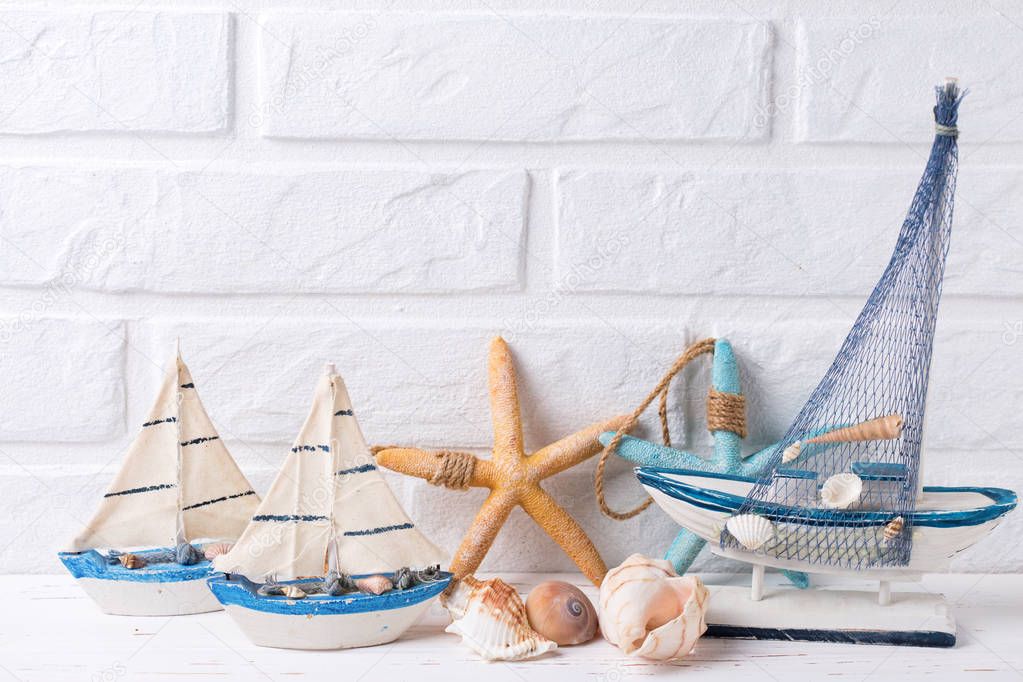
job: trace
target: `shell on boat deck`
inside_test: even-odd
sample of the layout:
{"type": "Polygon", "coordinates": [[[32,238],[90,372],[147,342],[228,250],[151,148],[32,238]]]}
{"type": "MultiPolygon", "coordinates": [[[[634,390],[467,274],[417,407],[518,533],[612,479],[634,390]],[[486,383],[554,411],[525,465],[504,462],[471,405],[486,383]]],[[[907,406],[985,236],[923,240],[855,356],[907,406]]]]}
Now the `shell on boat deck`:
{"type": "Polygon", "coordinates": [[[225,542],[214,542],[204,546],[203,550],[203,554],[206,559],[211,560],[230,551],[233,546],[233,543],[225,542]]]}
{"type": "Polygon", "coordinates": [[[601,631],[606,639],[627,654],[655,660],[672,660],[682,658],[691,652],[697,641],[707,628],[705,619],[709,597],[709,592],[697,576],[678,576],[670,562],[634,554],[619,566],[610,570],[601,584],[598,610],[601,631]]]}
{"type": "Polygon", "coordinates": [[[742,546],[751,551],[755,551],[775,536],[775,529],[773,523],[767,518],[754,514],[742,514],[731,517],[726,521],[725,526],[728,531],[742,546]]]}
{"type": "Polygon", "coordinates": [[[293,599],[302,599],[306,597],[307,593],[299,587],[295,585],[286,585],[282,587],[282,592],[283,596],[293,599]]]}
{"type": "Polygon", "coordinates": [[[521,660],[541,655],[556,648],[558,644],[541,636],[529,626],[524,603],[514,588],[499,579],[481,581],[472,576],[465,576],[454,588],[449,596],[442,600],[454,620],[445,630],[450,633],[461,635],[463,642],[487,661],[502,660],[521,660]]]}
{"type": "Polygon", "coordinates": [[[360,591],[377,595],[383,594],[393,588],[393,583],[389,577],[382,575],[374,575],[357,579],[353,582],[360,591]]]}
{"type": "Polygon", "coordinates": [[[846,509],[859,502],[863,488],[863,480],[856,474],[845,472],[833,475],[826,480],[821,489],[820,494],[823,505],[830,509],[846,509]]]}
{"type": "Polygon", "coordinates": [[[145,561],[140,557],[131,553],[125,553],[118,556],[118,560],[123,567],[127,569],[137,569],[145,566],[145,561]]]}

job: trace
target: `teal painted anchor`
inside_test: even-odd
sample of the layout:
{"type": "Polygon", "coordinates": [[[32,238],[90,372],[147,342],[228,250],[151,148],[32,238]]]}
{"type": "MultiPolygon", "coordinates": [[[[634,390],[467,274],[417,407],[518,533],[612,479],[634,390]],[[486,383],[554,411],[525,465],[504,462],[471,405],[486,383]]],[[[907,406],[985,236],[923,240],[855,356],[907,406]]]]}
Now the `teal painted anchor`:
{"type": "MultiPolygon", "coordinates": [[[[754,477],[761,476],[770,465],[771,456],[778,444],[773,444],[744,458],[741,451],[742,434],[727,428],[712,429],[714,444],[713,456],[709,459],[665,445],[660,445],[627,435],[622,437],[615,451],[620,456],[641,466],[650,466],[754,477]]],[[[720,394],[741,396],[741,387],[737,362],[730,343],[724,339],[717,339],[713,344],[712,382],[714,390],[720,394]]],[[[672,563],[680,575],[685,573],[707,542],[684,527],[666,552],[665,558],[672,563]]],[[[808,575],[795,571],[781,571],[796,587],[805,588],[809,585],[808,575]]],[[[662,390],[652,393],[640,410],[645,409],[657,394],[661,397],[662,424],[668,385],[664,382],[662,390]]],[[[689,361],[684,358],[701,344],[695,344],[676,364],[665,379],[669,381],[689,361]]],[[[626,518],[629,516],[611,512],[603,502],[602,494],[598,494],[602,509],[612,518],[626,518]]],[[[600,442],[607,447],[615,437],[615,432],[606,432],[600,435],[600,442]]],[[[603,459],[598,471],[598,476],[602,475],[603,459]]],[[[710,340],[701,343],[709,350],[710,340]]],[[[696,351],[691,358],[705,351],[696,351]]]]}

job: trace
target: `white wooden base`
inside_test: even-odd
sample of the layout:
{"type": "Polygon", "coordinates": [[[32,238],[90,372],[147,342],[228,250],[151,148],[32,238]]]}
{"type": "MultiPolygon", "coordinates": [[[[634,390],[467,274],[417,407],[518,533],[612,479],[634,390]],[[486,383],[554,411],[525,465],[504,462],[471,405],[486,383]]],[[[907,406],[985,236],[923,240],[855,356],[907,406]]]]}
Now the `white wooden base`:
{"type": "Polygon", "coordinates": [[[167,616],[196,614],[221,610],[221,606],[207,586],[205,578],[189,581],[163,582],[119,581],[80,577],[77,581],[83,590],[99,607],[104,613],[115,615],[142,616],[167,616]]]}
{"type": "Polygon", "coordinates": [[[289,615],[257,611],[235,605],[224,606],[227,613],[253,644],[266,647],[307,650],[327,650],[373,646],[394,641],[419,619],[435,599],[431,599],[403,608],[352,614],[312,615],[289,615]]]}
{"type": "Polygon", "coordinates": [[[708,636],[753,639],[787,640],[942,647],[955,646],[957,627],[943,596],[922,592],[890,593],[890,603],[881,606],[876,591],[817,588],[802,590],[784,586],[757,590],[757,577],[754,573],[754,589],[736,586],[709,586],[708,636]]]}

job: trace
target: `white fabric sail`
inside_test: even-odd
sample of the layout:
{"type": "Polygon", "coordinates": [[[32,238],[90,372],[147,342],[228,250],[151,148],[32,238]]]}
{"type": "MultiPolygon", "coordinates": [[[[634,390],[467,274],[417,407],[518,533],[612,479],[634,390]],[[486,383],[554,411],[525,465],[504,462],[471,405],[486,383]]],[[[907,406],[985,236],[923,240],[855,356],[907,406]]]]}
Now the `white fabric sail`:
{"type": "Polygon", "coordinates": [[[202,538],[232,540],[241,533],[259,500],[221,441],[198,397],[190,373],[177,354],[166,372],[156,400],[138,435],[129,447],[121,468],[104,496],[96,513],[83,531],[71,542],[70,551],[82,551],[92,548],[166,547],[176,545],[180,540],[202,538]]]}
{"type": "Polygon", "coordinates": [[[401,567],[424,567],[446,561],[443,553],[416,530],[378,471],[353,414],[350,399],[342,379],[331,367],[317,386],[311,410],[276,480],[237,544],[227,553],[216,558],[214,565],[217,570],[238,573],[259,581],[270,577],[280,580],[324,575],[327,570],[337,570],[352,574],[393,571],[401,567]]]}

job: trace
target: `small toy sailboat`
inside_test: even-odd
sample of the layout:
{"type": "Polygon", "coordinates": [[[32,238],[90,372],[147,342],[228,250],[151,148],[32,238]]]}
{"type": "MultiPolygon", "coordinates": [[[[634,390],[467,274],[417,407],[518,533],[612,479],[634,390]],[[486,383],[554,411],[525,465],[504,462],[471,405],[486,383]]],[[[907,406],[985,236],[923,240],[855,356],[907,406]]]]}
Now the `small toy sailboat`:
{"type": "Polygon", "coordinates": [[[219,610],[220,606],[205,586],[212,569],[203,552],[237,539],[260,500],[225,447],[200,400],[189,370],[177,352],[165,375],[156,400],[94,517],[59,558],[84,589],[105,613],[124,615],[180,615],[219,610]],[[190,543],[204,540],[211,542],[201,549],[190,543]]]}
{"type": "Polygon", "coordinates": [[[706,540],[714,553],[749,563],[754,566],[752,602],[712,599],[711,624],[715,622],[714,600],[725,607],[719,614],[731,620],[718,634],[775,638],[947,646],[955,643],[955,627],[942,600],[931,595],[904,594],[893,604],[889,582],[919,579],[922,573],[946,571],[952,558],[987,535],[1017,503],[1014,491],[990,487],[926,487],[921,485],[921,442],[934,332],[951,228],[957,157],[957,110],[962,96],[953,80],[937,90],[936,135],[928,163],[889,263],[830,368],[771,455],[764,473],[757,478],[648,467],[636,468],[637,477],[658,504],[680,524],[706,540]],[[790,594],[759,609],[765,567],[879,580],[880,614],[852,592],[790,594]]]}
{"type": "Polygon", "coordinates": [[[232,550],[214,560],[215,569],[225,573],[209,578],[209,588],[252,642],[261,646],[301,649],[335,649],[375,645],[393,641],[409,628],[451,581],[451,574],[438,570],[445,556],[414,527],[380,474],[356,420],[345,384],[330,364],[317,386],[311,411],[271,489],[232,550]]]}

